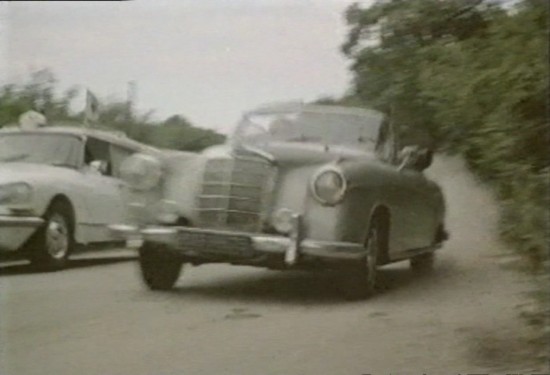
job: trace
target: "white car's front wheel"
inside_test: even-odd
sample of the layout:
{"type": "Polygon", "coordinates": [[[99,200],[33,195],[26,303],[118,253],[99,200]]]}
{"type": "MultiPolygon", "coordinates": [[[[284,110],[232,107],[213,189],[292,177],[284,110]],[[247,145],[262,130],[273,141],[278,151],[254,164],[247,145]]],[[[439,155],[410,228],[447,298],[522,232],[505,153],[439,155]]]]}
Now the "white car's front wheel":
{"type": "Polygon", "coordinates": [[[31,261],[33,265],[52,270],[64,268],[72,251],[74,246],[73,226],[71,211],[69,204],[62,201],[54,201],[48,209],[45,215],[45,224],[35,234],[32,239],[30,244],[31,256],[31,261]]]}

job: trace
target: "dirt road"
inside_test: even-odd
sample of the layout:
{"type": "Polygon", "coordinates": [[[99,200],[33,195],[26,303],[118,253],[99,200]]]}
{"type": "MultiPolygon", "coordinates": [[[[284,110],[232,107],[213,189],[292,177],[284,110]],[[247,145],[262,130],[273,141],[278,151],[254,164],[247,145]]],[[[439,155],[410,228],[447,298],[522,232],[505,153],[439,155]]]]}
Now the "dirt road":
{"type": "Polygon", "coordinates": [[[522,293],[527,287],[518,274],[500,269],[498,255],[503,246],[495,240],[496,211],[490,196],[473,181],[456,160],[440,160],[429,171],[443,186],[448,197],[450,241],[440,253],[435,272],[428,276],[414,276],[405,263],[382,268],[381,279],[385,290],[366,302],[348,302],[342,298],[332,275],[294,272],[283,273],[251,268],[220,265],[187,269],[175,290],[168,293],[151,293],[140,284],[134,262],[123,257],[104,260],[74,260],[69,270],[50,274],[30,273],[25,266],[0,266],[0,375],[35,374],[78,375],[254,374],[328,374],[337,375],[383,374],[550,373],[548,369],[529,362],[529,354],[519,340],[525,332],[514,307],[525,299],[522,293]]]}

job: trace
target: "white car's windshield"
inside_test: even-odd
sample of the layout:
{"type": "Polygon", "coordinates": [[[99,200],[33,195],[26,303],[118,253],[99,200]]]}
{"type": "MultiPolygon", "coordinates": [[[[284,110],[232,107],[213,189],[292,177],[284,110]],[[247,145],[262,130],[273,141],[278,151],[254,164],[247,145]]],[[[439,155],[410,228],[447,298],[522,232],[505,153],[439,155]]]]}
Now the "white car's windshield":
{"type": "Polygon", "coordinates": [[[314,142],[332,145],[345,145],[373,150],[376,144],[382,119],[382,115],[378,113],[336,113],[317,111],[299,111],[295,112],[285,112],[252,114],[246,115],[237,128],[234,137],[242,142],[252,144],[259,144],[271,142],[314,142]]]}
{"type": "Polygon", "coordinates": [[[77,167],[83,152],[83,142],[77,137],[72,135],[27,133],[20,133],[0,134],[0,162],[24,162],[62,166],[73,167],[77,167]]]}

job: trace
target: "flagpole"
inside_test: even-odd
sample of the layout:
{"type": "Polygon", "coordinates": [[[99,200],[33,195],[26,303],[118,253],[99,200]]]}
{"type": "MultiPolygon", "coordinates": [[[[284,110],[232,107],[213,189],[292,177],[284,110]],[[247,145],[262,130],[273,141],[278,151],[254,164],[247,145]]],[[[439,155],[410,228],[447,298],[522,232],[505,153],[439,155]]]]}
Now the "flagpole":
{"type": "Polygon", "coordinates": [[[84,114],[84,126],[90,126],[98,120],[99,112],[99,103],[97,98],[92,92],[88,87],[86,90],[86,102],[84,114]]]}
{"type": "Polygon", "coordinates": [[[83,123],[85,127],[88,127],[89,125],[89,93],[90,91],[88,87],[86,87],[85,94],[85,100],[84,115],[84,119],[83,123]]]}

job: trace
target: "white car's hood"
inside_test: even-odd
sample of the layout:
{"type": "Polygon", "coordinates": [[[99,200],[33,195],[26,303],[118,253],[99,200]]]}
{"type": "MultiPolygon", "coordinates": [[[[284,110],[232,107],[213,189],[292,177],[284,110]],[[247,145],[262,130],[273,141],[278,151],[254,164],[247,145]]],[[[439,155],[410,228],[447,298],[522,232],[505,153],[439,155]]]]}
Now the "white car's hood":
{"type": "Polygon", "coordinates": [[[62,179],[66,176],[74,174],[75,170],[64,167],[60,167],[41,164],[14,162],[7,163],[0,163],[0,185],[17,182],[35,183],[45,179],[52,180],[57,180],[62,179]]]}

